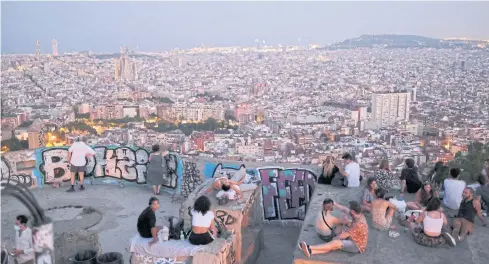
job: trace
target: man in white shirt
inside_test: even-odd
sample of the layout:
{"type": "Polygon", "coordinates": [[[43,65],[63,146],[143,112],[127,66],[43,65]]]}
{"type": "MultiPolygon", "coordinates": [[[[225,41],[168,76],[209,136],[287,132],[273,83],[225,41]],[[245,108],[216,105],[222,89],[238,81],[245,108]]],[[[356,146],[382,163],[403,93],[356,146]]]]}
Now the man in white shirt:
{"type": "Polygon", "coordinates": [[[75,190],[74,188],[76,172],[79,176],[80,186],[80,191],[85,189],[83,185],[84,183],[84,175],[86,167],[87,162],[86,157],[93,156],[97,153],[93,149],[80,140],[79,136],[68,150],[68,162],[70,163],[71,179],[71,188],[66,192],[74,192],[75,190]]]}
{"type": "Polygon", "coordinates": [[[354,161],[353,162],[353,157],[351,154],[347,153],[345,154],[344,154],[342,158],[345,164],[344,169],[343,168],[342,164],[335,164],[338,168],[341,175],[345,177],[345,184],[343,184],[347,187],[359,187],[360,185],[360,175],[361,173],[359,164],[354,161]]]}
{"type": "Polygon", "coordinates": [[[16,217],[15,226],[16,233],[15,240],[15,248],[12,253],[16,256],[16,262],[19,264],[34,264],[34,250],[32,234],[32,230],[26,225],[28,220],[25,215],[20,215],[16,217]]]}
{"type": "Polygon", "coordinates": [[[458,180],[458,176],[459,176],[461,172],[459,168],[451,168],[450,173],[451,177],[444,180],[443,187],[444,192],[443,203],[445,206],[453,210],[458,210],[461,202],[463,198],[462,195],[464,190],[466,186],[465,182],[461,180],[458,180]]]}

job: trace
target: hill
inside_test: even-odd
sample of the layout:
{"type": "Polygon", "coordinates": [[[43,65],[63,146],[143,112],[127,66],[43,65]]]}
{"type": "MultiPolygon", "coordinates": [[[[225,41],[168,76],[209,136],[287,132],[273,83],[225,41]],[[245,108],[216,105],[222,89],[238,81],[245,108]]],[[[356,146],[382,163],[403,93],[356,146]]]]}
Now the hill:
{"type": "Polygon", "coordinates": [[[397,48],[425,48],[448,49],[456,49],[456,48],[472,50],[489,50],[489,41],[457,39],[439,39],[414,35],[403,35],[385,34],[383,35],[363,35],[357,38],[348,39],[341,42],[334,43],[324,48],[332,50],[339,49],[366,48],[384,48],[388,49],[397,48]]]}

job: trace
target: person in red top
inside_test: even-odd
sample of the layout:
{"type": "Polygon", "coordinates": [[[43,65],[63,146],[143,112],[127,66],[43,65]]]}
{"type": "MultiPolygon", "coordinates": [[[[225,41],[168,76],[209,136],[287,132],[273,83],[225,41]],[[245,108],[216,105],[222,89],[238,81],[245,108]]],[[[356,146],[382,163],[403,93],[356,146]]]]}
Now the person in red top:
{"type": "Polygon", "coordinates": [[[353,220],[349,228],[344,232],[337,236],[330,242],[317,245],[309,245],[304,242],[299,243],[299,247],[307,257],[317,254],[325,254],[331,251],[337,250],[341,250],[352,253],[364,253],[367,247],[368,237],[368,227],[365,216],[363,215],[360,203],[352,200],[349,204],[349,209],[335,202],[334,206],[338,209],[350,215],[353,220]]]}

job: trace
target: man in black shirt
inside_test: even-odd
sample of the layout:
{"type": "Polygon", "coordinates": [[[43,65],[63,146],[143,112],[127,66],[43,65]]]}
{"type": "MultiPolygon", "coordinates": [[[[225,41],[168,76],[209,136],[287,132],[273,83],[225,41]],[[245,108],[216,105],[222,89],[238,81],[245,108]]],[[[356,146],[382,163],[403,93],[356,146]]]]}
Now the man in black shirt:
{"type": "Polygon", "coordinates": [[[156,219],[155,212],[159,207],[159,200],[155,197],[151,197],[149,201],[149,206],[142,212],[138,218],[137,227],[139,234],[144,238],[154,238],[149,244],[150,246],[157,242],[157,234],[162,227],[156,226],[156,219]]]}

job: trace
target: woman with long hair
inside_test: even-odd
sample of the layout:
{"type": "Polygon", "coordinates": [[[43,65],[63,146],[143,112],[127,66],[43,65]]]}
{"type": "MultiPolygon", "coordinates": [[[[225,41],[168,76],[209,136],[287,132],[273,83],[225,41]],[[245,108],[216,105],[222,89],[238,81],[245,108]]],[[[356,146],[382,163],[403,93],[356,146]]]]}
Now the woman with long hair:
{"type": "Polygon", "coordinates": [[[188,239],[191,244],[196,245],[206,245],[212,242],[217,234],[217,230],[214,224],[214,214],[211,209],[211,202],[209,198],[205,196],[201,196],[196,199],[193,208],[190,213],[192,217],[192,229],[188,239]]]}
{"type": "Polygon", "coordinates": [[[375,172],[374,178],[377,182],[378,188],[390,191],[396,187],[397,186],[399,186],[399,181],[394,175],[391,171],[388,160],[382,160],[380,164],[378,169],[375,172]]]}
{"type": "Polygon", "coordinates": [[[160,148],[157,144],[152,146],[152,152],[149,158],[149,164],[147,168],[147,183],[152,186],[153,192],[156,196],[160,194],[160,189],[164,181],[165,176],[168,172],[168,169],[165,156],[169,153],[165,151],[161,153],[160,148]]]}
{"type": "Polygon", "coordinates": [[[319,184],[331,184],[333,179],[334,178],[336,173],[339,172],[339,171],[338,167],[334,164],[335,158],[332,156],[328,156],[323,163],[323,169],[318,181],[319,184]]]}
{"type": "Polygon", "coordinates": [[[411,202],[407,202],[407,208],[411,210],[423,210],[427,207],[428,203],[435,197],[439,197],[437,192],[428,181],[423,184],[423,187],[419,189],[415,196],[415,201],[411,202]]]}
{"type": "Polygon", "coordinates": [[[448,223],[447,219],[441,208],[441,201],[435,197],[428,202],[428,203],[425,211],[419,215],[419,216],[416,220],[414,216],[409,219],[409,227],[413,235],[414,241],[418,244],[429,247],[439,247],[448,244],[452,246],[456,245],[455,239],[447,232],[443,232],[443,227],[448,228],[448,223]]]}

